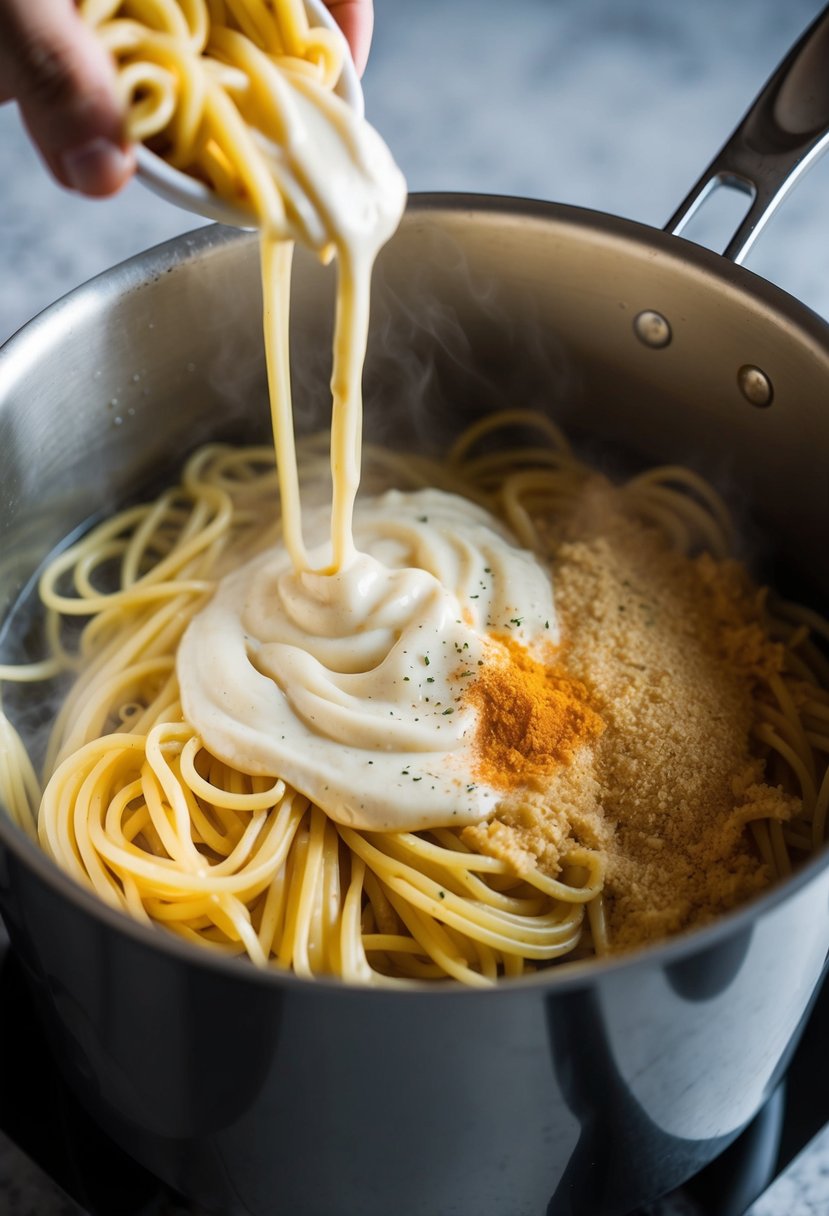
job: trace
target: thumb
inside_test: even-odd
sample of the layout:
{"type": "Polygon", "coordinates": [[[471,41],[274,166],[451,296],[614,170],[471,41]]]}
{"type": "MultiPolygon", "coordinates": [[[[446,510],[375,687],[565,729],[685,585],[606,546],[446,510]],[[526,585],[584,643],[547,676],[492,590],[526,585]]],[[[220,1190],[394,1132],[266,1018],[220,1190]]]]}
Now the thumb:
{"type": "Polygon", "coordinates": [[[358,74],[362,76],[366,66],[373,32],[373,0],[326,0],[326,5],[339,25],[349,44],[358,74]]]}
{"type": "Polygon", "coordinates": [[[88,195],[103,196],[116,192],[132,173],[135,159],[123,136],[123,117],[115,91],[115,70],[107,53],[80,17],[71,0],[0,0],[0,97],[16,97],[29,132],[54,176],[64,185],[88,195]]]}

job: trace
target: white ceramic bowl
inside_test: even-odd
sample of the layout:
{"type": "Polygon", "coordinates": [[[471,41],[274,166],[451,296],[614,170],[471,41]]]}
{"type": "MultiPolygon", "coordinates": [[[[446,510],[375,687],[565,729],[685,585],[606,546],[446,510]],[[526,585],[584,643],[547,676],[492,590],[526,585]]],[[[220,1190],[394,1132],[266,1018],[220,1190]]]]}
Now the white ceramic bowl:
{"type": "MultiPolygon", "coordinates": [[[[201,216],[235,227],[248,228],[252,227],[250,215],[223,200],[205,184],[173,168],[140,143],[137,148],[138,176],[142,183],[165,200],[201,216]]],[[[359,78],[351,54],[346,54],[342,71],[334,90],[351,108],[361,115],[364,111],[364,99],[359,78]]],[[[322,0],[303,0],[311,25],[339,29],[334,19],[322,0]]]]}

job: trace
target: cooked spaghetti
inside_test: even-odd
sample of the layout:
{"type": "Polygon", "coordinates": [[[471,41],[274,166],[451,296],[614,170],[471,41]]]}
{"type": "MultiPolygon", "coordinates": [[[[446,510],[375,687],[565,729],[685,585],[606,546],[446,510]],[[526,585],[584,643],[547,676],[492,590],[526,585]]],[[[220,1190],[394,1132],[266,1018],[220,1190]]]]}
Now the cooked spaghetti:
{"type": "MultiPolygon", "coordinates": [[[[415,488],[427,485],[470,496],[501,517],[554,571],[563,626],[557,662],[586,683],[606,729],[559,763],[554,781],[527,787],[477,826],[391,833],[354,830],[338,823],[281,779],[246,775],[211,756],[181,712],[174,657],[182,634],[229,568],[272,546],[279,529],[272,453],[265,449],[204,448],[192,457],[179,484],[151,503],[121,512],[51,562],[40,584],[53,648],[52,668],[80,670],[54,726],[46,767],[49,779],[38,816],[35,782],[19,758],[4,767],[4,799],[19,823],[37,821],[40,841],[60,865],[116,908],[219,951],[313,975],[336,974],[354,982],[388,983],[450,976],[475,985],[523,973],[558,958],[617,949],[697,925],[780,878],[823,841],[829,796],[827,663],[810,637],[828,633],[823,621],[755,590],[727,555],[732,544],[729,517],[709,486],[683,468],[656,469],[613,489],[575,458],[549,422],[520,414],[490,418],[459,441],[446,464],[369,448],[369,482],[415,488]],[[685,751],[653,757],[669,788],[662,800],[647,789],[648,725],[638,758],[627,751],[636,723],[661,677],[635,650],[637,629],[620,634],[617,620],[596,628],[596,577],[606,579],[611,550],[628,599],[612,606],[642,615],[640,634],[650,634],[673,594],[696,596],[692,622],[666,621],[682,656],[696,627],[720,666],[720,686],[743,734],[702,804],[682,806],[681,774],[711,768],[724,725],[711,719],[711,703],[670,702],[669,716],[682,723],[685,751]],[[493,427],[541,427],[551,446],[478,451],[493,427]],[[635,673],[631,737],[612,679],[635,673]],[[76,653],[64,650],[62,621],[89,616],[76,653]],[[688,719],[701,716],[709,727],[702,757],[688,719]],[[594,649],[601,632],[611,641],[601,656],[594,649]],[[625,780],[620,766],[637,761],[625,780]]],[[[320,474],[327,436],[300,444],[300,465],[307,483],[320,474]]],[[[26,670],[2,669],[4,679],[26,670]]]]}

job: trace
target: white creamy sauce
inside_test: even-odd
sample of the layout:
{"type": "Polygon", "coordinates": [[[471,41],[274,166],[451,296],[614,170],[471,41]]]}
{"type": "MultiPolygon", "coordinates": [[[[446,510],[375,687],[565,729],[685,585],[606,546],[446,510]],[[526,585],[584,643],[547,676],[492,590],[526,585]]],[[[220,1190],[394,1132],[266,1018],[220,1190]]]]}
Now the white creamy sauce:
{"type": "MultiPolygon", "coordinates": [[[[260,556],[224,579],[208,606],[191,623],[178,650],[178,671],[184,711],[212,753],[243,771],[281,776],[317,803],[336,821],[370,830],[408,830],[476,822],[490,813],[499,795],[473,778],[475,710],[462,704],[465,691],[477,675],[489,632],[507,633],[524,644],[558,641],[550,576],[488,513],[463,498],[433,490],[394,492],[358,503],[353,534],[358,551],[348,565],[334,574],[295,571],[284,549],[260,556]]],[[[323,536],[328,512],[317,512],[309,521],[309,535],[323,536]]],[[[310,554],[323,564],[329,555],[327,543],[310,554]]]]}
{"type": "Polygon", "coordinates": [[[254,138],[268,158],[270,170],[286,205],[288,228],[275,234],[293,239],[319,252],[331,244],[372,260],[397,228],[405,206],[406,182],[385,143],[375,129],[336,95],[309,78],[278,73],[274,78],[286,136],[280,143],[255,130],[254,138]]]}
{"type": "Polygon", "coordinates": [[[465,499],[431,490],[405,494],[394,492],[363,502],[354,514],[359,481],[362,413],[361,380],[368,325],[370,277],[374,259],[399,222],[406,200],[405,182],[378,134],[336,97],[310,82],[283,77],[276,90],[284,129],[277,144],[258,136],[284,203],[289,233],[325,257],[336,250],[339,271],[332,388],[332,509],[307,513],[303,532],[291,412],[287,330],[290,254],[276,213],[262,215],[266,346],[282,509],[283,548],[255,559],[223,579],[210,603],[191,623],[178,650],[177,667],[184,713],[211,752],[240,771],[283,777],[341,823],[368,830],[411,830],[476,822],[491,812],[500,795],[474,779],[475,712],[463,699],[484,660],[489,632],[507,633],[527,645],[558,640],[549,574],[491,516],[465,499]]]}
{"type": "MultiPolygon", "coordinates": [[[[331,515],[332,565],[338,568],[354,554],[351,533],[352,512],[360,477],[362,414],[361,377],[368,333],[371,272],[378,252],[398,226],[406,204],[406,182],[379,134],[341,99],[310,80],[279,74],[277,93],[284,128],[279,143],[257,136],[286,207],[289,234],[316,251],[325,261],[336,250],[339,265],[332,379],[332,424],[331,457],[333,492],[331,515]]],[[[310,566],[302,535],[290,399],[288,332],[290,248],[280,237],[286,235],[273,217],[261,217],[266,348],[285,540],[294,565],[302,569],[310,566]]]]}

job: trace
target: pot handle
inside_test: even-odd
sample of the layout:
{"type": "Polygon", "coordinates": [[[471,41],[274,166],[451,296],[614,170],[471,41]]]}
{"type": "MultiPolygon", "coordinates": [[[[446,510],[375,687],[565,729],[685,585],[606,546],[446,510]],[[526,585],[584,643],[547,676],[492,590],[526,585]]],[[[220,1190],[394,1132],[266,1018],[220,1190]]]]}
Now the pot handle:
{"type": "Polygon", "coordinates": [[[751,196],[748,211],[724,251],[724,256],[740,265],[767,221],[798,179],[829,145],[829,6],[817,18],[771,76],[736,129],[665,226],[665,231],[678,236],[703,202],[717,188],[724,185],[751,196]]]}

